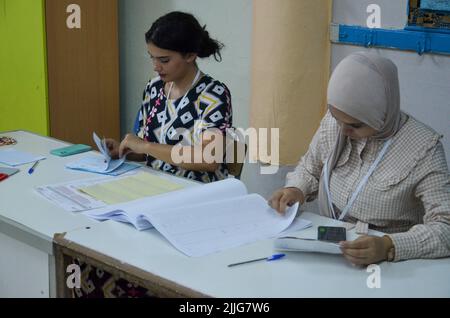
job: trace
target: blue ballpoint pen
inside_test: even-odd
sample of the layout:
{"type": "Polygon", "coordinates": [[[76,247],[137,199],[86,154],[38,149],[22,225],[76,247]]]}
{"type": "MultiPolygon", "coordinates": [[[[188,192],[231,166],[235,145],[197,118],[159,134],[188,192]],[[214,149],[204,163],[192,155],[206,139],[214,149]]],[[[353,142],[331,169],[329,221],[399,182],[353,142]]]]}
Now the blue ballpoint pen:
{"type": "Polygon", "coordinates": [[[28,171],[28,174],[32,174],[34,171],[39,162],[39,161],[38,159],[28,171]]]}
{"type": "Polygon", "coordinates": [[[286,255],[284,254],[274,254],[274,255],[267,257],[266,257],[255,259],[245,261],[231,264],[228,265],[228,267],[231,267],[244,264],[260,261],[266,260],[267,261],[271,261],[283,258],[286,255]]]}

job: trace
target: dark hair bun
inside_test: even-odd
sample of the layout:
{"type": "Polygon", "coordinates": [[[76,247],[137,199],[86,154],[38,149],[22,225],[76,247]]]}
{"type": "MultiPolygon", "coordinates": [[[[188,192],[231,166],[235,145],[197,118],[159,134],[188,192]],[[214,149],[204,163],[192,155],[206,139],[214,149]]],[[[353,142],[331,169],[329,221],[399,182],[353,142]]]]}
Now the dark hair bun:
{"type": "Polygon", "coordinates": [[[150,29],[145,36],[147,43],[152,43],[160,48],[176,51],[183,54],[190,53],[196,53],[201,58],[205,58],[213,55],[218,62],[222,60],[220,52],[224,45],[220,42],[211,38],[206,30],[206,24],[203,28],[192,14],[176,11],[163,15],[153,23],[150,29]]]}
{"type": "Polygon", "coordinates": [[[220,52],[223,47],[222,43],[216,40],[211,38],[208,31],[206,31],[206,24],[203,28],[203,34],[201,42],[199,49],[197,53],[199,57],[203,58],[204,57],[208,57],[214,54],[214,58],[218,61],[222,60],[220,52]]]}

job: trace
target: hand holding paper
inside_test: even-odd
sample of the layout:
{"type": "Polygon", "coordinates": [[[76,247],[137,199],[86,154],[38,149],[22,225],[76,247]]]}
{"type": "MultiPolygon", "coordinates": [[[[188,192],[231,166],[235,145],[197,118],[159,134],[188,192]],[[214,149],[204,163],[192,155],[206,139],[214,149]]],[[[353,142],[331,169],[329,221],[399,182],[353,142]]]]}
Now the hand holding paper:
{"type": "Polygon", "coordinates": [[[93,138],[95,143],[96,143],[98,150],[102,153],[106,160],[110,161],[112,159],[110,155],[109,148],[106,143],[106,140],[104,139],[100,139],[96,133],[94,131],[93,134],[93,138]]]}
{"type": "Polygon", "coordinates": [[[114,159],[118,159],[119,157],[119,149],[120,143],[115,140],[110,138],[106,138],[105,140],[105,144],[109,152],[111,158],[114,159]]]}
{"type": "Polygon", "coordinates": [[[113,159],[110,155],[108,147],[107,147],[105,139],[101,140],[95,132],[93,132],[93,138],[100,152],[103,154],[104,158],[104,164],[99,163],[101,164],[97,167],[101,170],[99,171],[110,172],[116,169],[121,165],[123,164],[126,158],[124,156],[118,159],[113,159]]]}
{"type": "Polygon", "coordinates": [[[140,138],[132,134],[127,134],[126,136],[120,144],[119,149],[119,157],[124,155],[125,157],[128,153],[133,152],[139,154],[141,154],[145,153],[145,141],[144,141],[140,138]]]}
{"type": "Polygon", "coordinates": [[[86,171],[98,173],[114,175],[118,175],[133,169],[134,169],[140,166],[133,164],[125,163],[125,155],[121,158],[117,159],[113,159],[111,156],[105,139],[101,140],[95,132],[93,134],[93,139],[102,155],[101,157],[97,156],[90,156],[84,157],[77,161],[67,164],[66,167],[73,169],[86,171]]]}

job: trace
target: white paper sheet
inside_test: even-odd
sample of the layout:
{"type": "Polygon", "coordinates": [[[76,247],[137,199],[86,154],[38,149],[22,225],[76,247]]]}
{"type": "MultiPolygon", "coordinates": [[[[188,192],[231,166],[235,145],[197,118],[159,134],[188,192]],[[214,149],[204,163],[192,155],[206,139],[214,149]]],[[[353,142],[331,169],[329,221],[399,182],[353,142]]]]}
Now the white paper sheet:
{"type": "Polygon", "coordinates": [[[45,159],[45,157],[43,156],[39,156],[26,152],[21,151],[14,149],[6,149],[4,150],[0,150],[0,162],[10,166],[17,166],[29,163],[36,162],[36,161],[45,159]]]}
{"type": "Polygon", "coordinates": [[[66,164],[67,168],[76,170],[85,171],[103,174],[114,175],[120,175],[131,170],[136,169],[140,167],[138,164],[124,163],[124,160],[111,160],[106,163],[104,157],[100,156],[92,155],[87,155],[74,162],[66,164]]]}
{"type": "MultiPolygon", "coordinates": [[[[233,179],[224,180],[196,187],[175,191],[154,197],[141,199],[125,203],[112,205],[107,207],[85,212],[86,215],[98,220],[106,220],[110,219],[122,222],[127,221],[140,230],[147,229],[153,226],[171,243],[182,252],[189,256],[201,256],[249,243],[262,239],[274,238],[281,232],[287,229],[294,219],[298,208],[298,203],[288,209],[284,216],[278,213],[268,205],[267,200],[257,194],[247,194],[247,189],[241,181],[233,179]]],[[[299,221],[291,230],[296,230],[310,226],[308,222],[299,221]]]]}
{"type": "Polygon", "coordinates": [[[79,191],[79,188],[113,180],[110,177],[99,178],[84,180],[80,180],[56,184],[42,186],[35,188],[35,191],[53,203],[63,208],[65,211],[76,212],[99,208],[107,205],[103,202],[95,199],[79,191]]]}
{"type": "Polygon", "coordinates": [[[85,212],[86,215],[97,220],[106,220],[111,219],[115,220],[119,217],[123,223],[122,215],[139,230],[144,230],[152,227],[152,224],[147,220],[138,217],[148,211],[166,210],[172,207],[176,206],[181,208],[187,205],[191,205],[214,200],[230,198],[247,194],[247,191],[243,183],[235,179],[230,178],[222,181],[215,182],[205,185],[183,189],[152,197],[148,197],[124,203],[107,206],[107,207],[85,212]]]}
{"type": "Polygon", "coordinates": [[[287,228],[292,222],[296,214],[298,203],[288,209],[282,216],[269,206],[264,198],[257,194],[250,194],[239,197],[168,210],[147,212],[143,216],[171,243],[179,250],[188,256],[197,257],[206,255],[257,241],[257,240],[271,238],[287,228]]]}
{"type": "Polygon", "coordinates": [[[93,138],[102,156],[97,156],[89,155],[82,158],[77,161],[66,164],[66,168],[72,169],[91,172],[103,174],[115,175],[116,176],[137,168],[140,166],[136,164],[125,163],[126,155],[118,159],[112,159],[110,155],[104,139],[100,139],[94,131],[93,133],[93,138]]]}
{"type": "Polygon", "coordinates": [[[305,252],[311,252],[333,254],[342,254],[339,244],[335,243],[319,241],[320,240],[309,238],[304,238],[292,236],[291,237],[280,237],[274,241],[274,248],[278,250],[292,251],[305,252]]]}
{"type": "Polygon", "coordinates": [[[293,221],[291,225],[285,230],[277,235],[278,236],[284,236],[290,233],[292,233],[303,230],[312,226],[312,222],[308,220],[303,219],[299,217],[296,217],[293,221]]]}

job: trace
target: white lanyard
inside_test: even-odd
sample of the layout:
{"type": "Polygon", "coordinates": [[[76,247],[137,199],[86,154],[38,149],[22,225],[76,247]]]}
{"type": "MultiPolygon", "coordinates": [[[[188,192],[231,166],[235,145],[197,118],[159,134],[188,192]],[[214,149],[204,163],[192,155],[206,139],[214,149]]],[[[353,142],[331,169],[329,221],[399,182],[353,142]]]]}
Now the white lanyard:
{"type": "MultiPolygon", "coordinates": [[[[368,181],[369,178],[376,168],[392,142],[392,139],[388,139],[384,144],[382,149],[368,171],[364,177],[360,182],[348,203],[344,208],[340,216],[339,215],[339,220],[342,220],[349,211],[355,200],[358,195],[364,186],[368,181]]],[[[333,206],[329,185],[328,160],[327,160],[324,166],[324,184],[327,194],[329,206],[333,214],[333,218],[336,219],[336,215],[333,206]]]]}
{"type": "MultiPolygon", "coordinates": [[[[169,90],[166,97],[165,108],[165,115],[163,121],[161,125],[161,129],[159,141],[160,144],[163,144],[166,134],[165,130],[166,120],[167,120],[169,107],[168,103],[173,85],[173,81],[170,85],[169,90]]],[[[190,87],[186,92],[181,100],[180,99],[179,105],[182,105],[184,100],[189,92],[197,81],[199,80],[201,73],[202,72],[198,69],[195,77],[190,87]]]]}

